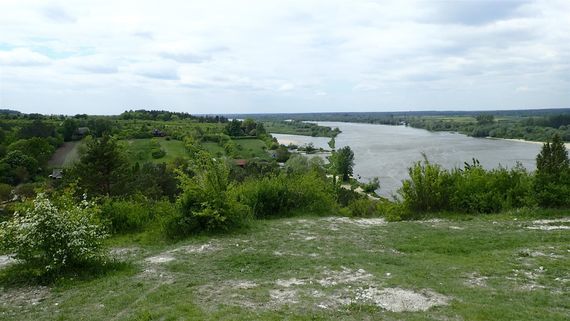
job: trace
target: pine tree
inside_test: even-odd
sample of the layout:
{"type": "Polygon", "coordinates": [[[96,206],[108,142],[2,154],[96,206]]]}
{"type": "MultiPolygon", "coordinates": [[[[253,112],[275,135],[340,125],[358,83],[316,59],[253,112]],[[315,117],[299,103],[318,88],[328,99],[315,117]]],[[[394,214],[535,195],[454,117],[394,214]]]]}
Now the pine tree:
{"type": "Polygon", "coordinates": [[[566,149],[561,139],[558,135],[554,135],[551,141],[544,143],[541,151],[537,157],[537,168],[534,180],[534,188],[537,201],[541,206],[550,207],[570,206],[570,160],[566,149]]]}

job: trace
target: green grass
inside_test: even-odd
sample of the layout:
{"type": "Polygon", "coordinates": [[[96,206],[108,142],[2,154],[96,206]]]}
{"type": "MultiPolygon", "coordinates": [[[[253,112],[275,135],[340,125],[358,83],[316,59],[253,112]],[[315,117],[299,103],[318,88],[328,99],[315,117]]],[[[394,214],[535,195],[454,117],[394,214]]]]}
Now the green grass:
{"type": "MultiPolygon", "coordinates": [[[[270,159],[269,155],[266,150],[266,146],[265,142],[259,139],[251,138],[247,138],[245,139],[231,139],[238,149],[237,154],[238,154],[236,158],[241,158],[248,159],[257,157],[263,159],[270,159]]],[[[224,148],[218,144],[213,142],[203,142],[202,145],[207,151],[214,155],[226,155],[224,148]]]]}
{"type": "Polygon", "coordinates": [[[359,226],[352,221],[312,217],[278,219],[257,222],[250,228],[233,234],[216,236],[198,236],[173,244],[160,239],[152,243],[142,234],[125,235],[109,240],[111,245],[132,250],[121,257],[131,264],[127,268],[113,269],[95,278],[66,279],[51,284],[35,305],[30,303],[35,294],[29,287],[12,284],[18,273],[17,266],[0,270],[0,300],[0,316],[4,320],[568,320],[570,316],[570,302],[567,295],[570,289],[570,230],[545,231],[528,229],[532,221],[503,214],[477,217],[469,216],[464,221],[455,219],[389,223],[382,225],[359,226]],[[425,312],[390,312],[370,302],[357,299],[356,292],[371,288],[402,288],[419,293],[427,290],[446,296],[449,304],[433,307],[425,312]],[[333,304],[341,299],[353,299],[352,304],[339,304],[331,308],[317,307],[322,303],[333,304]],[[171,260],[163,263],[151,263],[146,259],[159,256],[171,260]],[[343,273],[347,276],[367,275],[347,280],[339,277],[343,273]],[[297,283],[286,287],[282,281],[294,279],[297,283]]]}
{"type": "Polygon", "coordinates": [[[264,159],[268,159],[270,158],[268,154],[265,149],[267,145],[262,140],[258,139],[235,139],[234,142],[238,147],[239,153],[242,158],[254,158],[256,157],[264,159]]]}
{"type": "Polygon", "coordinates": [[[224,148],[217,143],[213,142],[203,142],[201,145],[209,152],[213,155],[217,156],[218,155],[225,155],[225,151],[224,148]]]}
{"type": "Polygon", "coordinates": [[[164,162],[169,162],[177,158],[183,158],[188,157],[185,150],[183,142],[176,140],[167,140],[164,138],[156,138],[160,146],[166,153],[164,157],[157,159],[153,158],[151,154],[153,147],[152,139],[135,139],[124,141],[127,149],[127,154],[132,162],[157,162],[155,163],[164,162]]]}

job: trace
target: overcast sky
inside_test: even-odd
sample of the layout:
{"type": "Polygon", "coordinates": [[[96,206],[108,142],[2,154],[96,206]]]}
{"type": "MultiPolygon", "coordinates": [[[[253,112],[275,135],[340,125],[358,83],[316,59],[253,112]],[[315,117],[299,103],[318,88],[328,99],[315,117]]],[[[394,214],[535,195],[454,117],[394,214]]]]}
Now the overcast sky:
{"type": "Polygon", "coordinates": [[[217,0],[143,1],[139,0],[55,1],[0,0],[0,108],[55,114],[117,114],[127,109],[164,109],[197,113],[445,110],[469,110],[570,107],[570,0],[526,1],[365,1],[217,0]]]}

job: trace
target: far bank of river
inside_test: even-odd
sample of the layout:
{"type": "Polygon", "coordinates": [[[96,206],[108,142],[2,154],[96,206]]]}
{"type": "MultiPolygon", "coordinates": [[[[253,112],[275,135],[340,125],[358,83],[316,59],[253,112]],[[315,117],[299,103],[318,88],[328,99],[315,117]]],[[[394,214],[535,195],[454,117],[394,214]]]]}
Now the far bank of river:
{"type": "MultiPolygon", "coordinates": [[[[478,159],[485,168],[495,168],[499,166],[512,167],[518,162],[531,171],[535,169],[535,159],[541,148],[541,144],[522,141],[495,139],[475,138],[456,133],[442,132],[430,132],[426,130],[402,126],[396,126],[356,123],[332,122],[318,122],[320,126],[337,127],[343,132],[336,137],[336,148],[349,145],[355,153],[355,164],[354,171],[355,177],[360,176],[362,181],[367,181],[374,177],[379,177],[381,184],[380,195],[387,196],[394,194],[401,185],[401,181],[408,177],[408,169],[413,163],[422,159],[423,152],[431,162],[441,164],[444,168],[462,167],[465,162],[471,162],[473,158],[478,159]]],[[[317,147],[328,149],[329,138],[278,134],[272,134],[280,143],[287,144],[291,142],[300,145],[312,143],[317,147]]]]}

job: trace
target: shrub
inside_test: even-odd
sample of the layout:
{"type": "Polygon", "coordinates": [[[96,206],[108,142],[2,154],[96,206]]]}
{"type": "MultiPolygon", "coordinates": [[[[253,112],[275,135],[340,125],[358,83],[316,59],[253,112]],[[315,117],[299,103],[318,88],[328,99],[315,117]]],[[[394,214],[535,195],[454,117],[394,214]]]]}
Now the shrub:
{"type": "Polygon", "coordinates": [[[170,221],[167,228],[174,236],[178,236],[205,231],[225,231],[243,224],[248,221],[251,213],[249,208],[231,198],[228,193],[232,186],[229,181],[229,168],[225,162],[213,159],[211,155],[201,151],[192,165],[195,176],[191,177],[185,173],[179,171],[179,178],[181,182],[182,193],[177,201],[181,214],[170,221]]]}
{"type": "Polygon", "coordinates": [[[153,149],[151,152],[151,156],[155,159],[159,159],[164,157],[166,154],[166,152],[162,149],[153,149]]]}
{"type": "Polygon", "coordinates": [[[101,217],[109,223],[111,232],[116,233],[122,233],[142,230],[153,218],[152,205],[144,196],[139,195],[129,199],[116,199],[108,198],[101,207],[101,217]]]}
{"type": "Polygon", "coordinates": [[[373,193],[378,189],[380,188],[380,184],[379,179],[378,177],[373,177],[368,183],[362,184],[363,191],[367,193],[373,193]]]}
{"type": "Polygon", "coordinates": [[[9,253],[14,253],[15,257],[39,268],[44,272],[55,272],[64,268],[91,261],[100,257],[100,252],[103,239],[106,235],[97,219],[98,209],[92,202],[82,201],[75,205],[69,196],[65,196],[53,203],[43,194],[38,194],[33,203],[20,211],[16,212],[11,220],[0,224],[0,248],[9,253]]]}
{"type": "Polygon", "coordinates": [[[13,190],[12,186],[8,184],[0,183],[0,201],[6,201],[10,199],[11,199],[12,190],[13,190]]]}
{"type": "Polygon", "coordinates": [[[358,199],[350,203],[348,207],[351,213],[351,216],[358,217],[366,217],[377,216],[381,213],[378,208],[379,202],[371,199],[367,197],[358,199]]]}
{"type": "Polygon", "coordinates": [[[321,213],[334,210],[336,206],[332,186],[316,173],[312,172],[304,175],[276,175],[247,181],[234,190],[234,196],[237,201],[246,205],[251,208],[255,217],[260,218],[286,214],[294,210],[304,210],[316,213],[321,213]]]}
{"type": "Polygon", "coordinates": [[[448,184],[448,173],[437,164],[433,164],[428,161],[424,154],[424,161],[415,163],[409,170],[409,179],[403,181],[402,186],[399,192],[403,199],[404,203],[409,209],[419,211],[436,211],[444,208],[448,202],[447,198],[448,194],[447,188],[448,184]]]}

